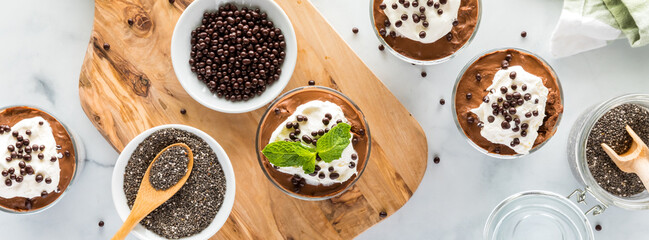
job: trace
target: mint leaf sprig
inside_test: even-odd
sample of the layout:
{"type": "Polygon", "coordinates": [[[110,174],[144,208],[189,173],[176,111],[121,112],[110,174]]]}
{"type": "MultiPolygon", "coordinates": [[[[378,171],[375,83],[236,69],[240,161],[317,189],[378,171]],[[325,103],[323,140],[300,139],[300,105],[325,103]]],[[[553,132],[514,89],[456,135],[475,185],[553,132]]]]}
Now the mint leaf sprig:
{"type": "Polygon", "coordinates": [[[328,163],[341,157],[343,150],[349,145],[351,136],[351,126],[346,123],[339,123],[328,132],[318,139],[316,148],[304,145],[300,142],[277,141],[266,145],[262,151],[263,154],[273,165],[281,167],[301,167],[304,171],[306,175],[315,172],[316,156],[328,163]]]}

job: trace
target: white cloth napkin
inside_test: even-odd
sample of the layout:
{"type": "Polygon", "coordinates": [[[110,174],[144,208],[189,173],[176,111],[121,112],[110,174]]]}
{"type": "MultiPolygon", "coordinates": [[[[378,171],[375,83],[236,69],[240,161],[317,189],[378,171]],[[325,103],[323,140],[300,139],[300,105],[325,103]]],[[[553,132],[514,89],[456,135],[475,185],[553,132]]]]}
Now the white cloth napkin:
{"type": "Polygon", "coordinates": [[[618,27],[615,19],[602,0],[564,0],[564,5],[563,10],[557,25],[551,37],[550,48],[552,54],[556,57],[564,57],[606,46],[609,41],[617,39],[624,36],[618,27]]]}

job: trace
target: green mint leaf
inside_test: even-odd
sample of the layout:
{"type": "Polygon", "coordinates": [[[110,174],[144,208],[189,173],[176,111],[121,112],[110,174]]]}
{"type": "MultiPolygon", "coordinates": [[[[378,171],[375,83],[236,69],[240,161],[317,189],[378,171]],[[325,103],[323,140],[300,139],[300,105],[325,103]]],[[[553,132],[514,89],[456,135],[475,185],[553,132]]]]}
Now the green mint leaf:
{"type": "Polygon", "coordinates": [[[315,160],[316,154],[313,149],[305,146],[298,142],[277,141],[269,144],[261,151],[269,161],[269,162],[276,166],[283,167],[302,167],[306,174],[314,173],[315,169],[315,160]]]}
{"type": "Polygon", "coordinates": [[[346,123],[339,123],[328,132],[323,135],[317,142],[316,151],[319,157],[324,161],[328,163],[332,161],[340,158],[344,149],[349,145],[351,136],[350,129],[351,131],[351,126],[346,123]]]}

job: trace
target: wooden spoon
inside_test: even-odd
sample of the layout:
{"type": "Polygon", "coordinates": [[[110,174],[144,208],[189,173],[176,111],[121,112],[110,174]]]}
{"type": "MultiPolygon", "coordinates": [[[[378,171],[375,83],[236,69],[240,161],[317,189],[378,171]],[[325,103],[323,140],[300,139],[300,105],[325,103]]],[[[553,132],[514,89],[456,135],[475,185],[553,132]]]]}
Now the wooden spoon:
{"type": "Polygon", "coordinates": [[[111,240],[124,239],[135,226],[138,223],[146,216],[174,195],[186,182],[192,170],[193,164],[193,154],[189,146],[183,143],[177,143],[169,146],[159,152],[149,166],[143,178],[130,214],[124,222],[122,226],[111,240]],[[176,184],[165,190],[157,190],[150,184],[149,177],[151,168],[154,162],[158,160],[162,153],[174,146],[179,146],[185,148],[188,154],[189,159],[186,173],[176,184]]]}
{"type": "Polygon", "coordinates": [[[604,150],[621,170],[628,173],[635,173],[641,180],[646,189],[649,191],[649,149],[640,137],[627,125],[625,130],[629,133],[633,140],[632,144],[629,150],[621,155],[618,155],[611,147],[604,143],[601,144],[604,150]]]}

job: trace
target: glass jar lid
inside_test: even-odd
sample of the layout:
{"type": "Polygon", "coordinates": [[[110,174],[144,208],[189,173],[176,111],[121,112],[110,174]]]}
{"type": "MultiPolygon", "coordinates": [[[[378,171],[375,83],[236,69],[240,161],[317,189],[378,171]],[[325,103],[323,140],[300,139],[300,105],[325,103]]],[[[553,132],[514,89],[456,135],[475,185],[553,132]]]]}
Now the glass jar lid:
{"type": "Polygon", "coordinates": [[[509,197],[503,201],[493,210],[488,219],[484,231],[484,239],[504,240],[515,239],[523,239],[527,240],[538,239],[573,239],[577,240],[586,239],[594,239],[594,235],[590,224],[586,216],[577,205],[565,197],[552,192],[540,191],[530,191],[518,193],[509,197]]]}

